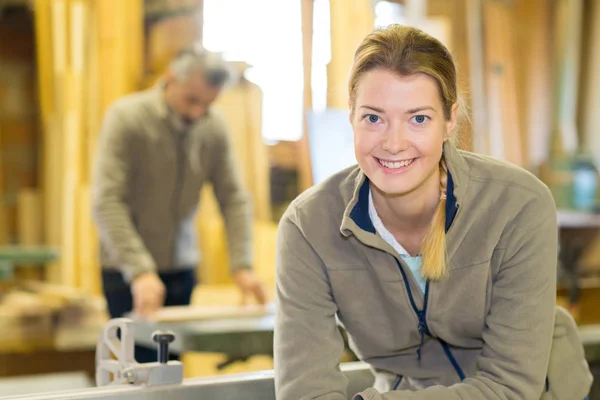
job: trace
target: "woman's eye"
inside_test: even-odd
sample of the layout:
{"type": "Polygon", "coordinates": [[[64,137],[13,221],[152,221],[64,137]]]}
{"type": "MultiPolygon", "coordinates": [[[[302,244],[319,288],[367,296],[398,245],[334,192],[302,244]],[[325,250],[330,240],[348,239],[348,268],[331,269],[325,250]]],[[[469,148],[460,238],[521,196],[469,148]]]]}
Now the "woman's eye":
{"type": "Polygon", "coordinates": [[[377,115],[372,114],[368,114],[364,117],[371,123],[375,123],[379,122],[379,118],[380,119],[377,115]]]}
{"type": "Polygon", "coordinates": [[[414,122],[419,125],[421,125],[425,123],[429,118],[428,116],[424,115],[417,115],[412,117],[413,122],[414,122]]]}

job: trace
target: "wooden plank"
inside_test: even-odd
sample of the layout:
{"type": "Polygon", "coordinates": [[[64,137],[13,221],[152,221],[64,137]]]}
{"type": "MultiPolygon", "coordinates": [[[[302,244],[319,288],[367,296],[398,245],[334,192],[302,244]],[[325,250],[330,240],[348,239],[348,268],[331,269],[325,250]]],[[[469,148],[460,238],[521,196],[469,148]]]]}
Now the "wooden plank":
{"type": "Polygon", "coordinates": [[[53,105],[52,93],[53,91],[52,70],[48,67],[53,64],[53,57],[51,43],[52,37],[51,33],[50,4],[50,0],[36,0],[34,12],[35,21],[36,43],[37,77],[38,75],[38,101],[42,120],[43,132],[46,131],[49,115],[52,111],[53,105]]]}
{"type": "MultiPolygon", "coordinates": [[[[62,228],[63,221],[62,214],[64,209],[63,194],[64,176],[63,172],[64,160],[64,114],[67,104],[68,94],[66,75],[67,61],[67,4],[65,0],[49,1],[49,10],[47,15],[51,36],[49,47],[53,55],[48,61],[52,64],[40,65],[40,69],[49,69],[53,90],[51,96],[52,100],[51,111],[48,117],[47,129],[45,133],[43,162],[44,166],[44,213],[46,220],[46,242],[51,245],[62,246],[63,239],[62,228]]],[[[47,273],[49,280],[53,282],[61,282],[60,262],[50,264],[47,273]]]]}
{"type": "Polygon", "coordinates": [[[244,81],[244,85],[246,89],[245,104],[247,111],[247,116],[246,129],[251,140],[249,148],[250,158],[253,174],[252,190],[253,194],[254,216],[256,220],[265,221],[271,221],[270,178],[270,168],[267,151],[267,147],[263,139],[262,132],[262,109],[263,99],[262,92],[259,86],[251,82],[244,81]]]}
{"type": "Polygon", "coordinates": [[[80,185],[78,191],[79,207],[77,215],[77,230],[79,237],[78,246],[78,251],[76,255],[77,268],[79,271],[78,286],[86,292],[95,295],[102,295],[102,288],[99,259],[98,234],[90,211],[91,197],[89,184],[80,185]]]}
{"type": "Polygon", "coordinates": [[[519,165],[523,165],[523,160],[521,144],[521,130],[518,117],[519,101],[516,88],[515,77],[515,58],[513,29],[509,28],[514,22],[514,13],[511,5],[501,0],[489,0],[484,3],[484,16],[485,60],[488,106],[487,104],[490,144],[490,154],[519,165]]]}
{"type": "Polygon", "coordinates": [[[490,154],[490,144],[485,84],[485,71],[483,33],[482,0],[467,0],[467,26],[468,38],[467,42],[470,77],[470,101],[472,114],[472,141],[473,151],[483,154],[490,154]]]}
{"type": "MultiPolygon", "coordinates": [[[[41,192],[42,210],[43,215],[41,223],[43,232],[43,241],[48,244],[58,245],[56,232],[58,215],[56,201],[57,187],[51,178],[59,176],[55,172],[57,168],[56,159],[61,160],[57,155],[57,151],[52,151],[51,144],[59,148],[60,131],[55,130],[55,119],[53,115],[55,107],[53,69],[53,45],[54,39],[52,27],[51,0],[40,0],[35,2],[34,10],[36,39],[36,49],[38,85],[38,95],[41,120],[41,131],[40,142],[42,146],[40,153],[39,171],[41,192]]],[[[54,263],[48,267],[47,278],[51,280],[55,280],[58,264],[54,263]]]]}
{"type": "Polygon", "coordinates": [[[327,106],[333,108],[347,109],[348,105],[348,78],[355,50],[367,34],[373,30],[374,22],[372,0],[330,0],[331,59],[327,67],[328,93],[327,106]]]}
{"type": "Polygon", "coordinates": [[[18,199],[18,232],[19,244],[26,245],[41,245],[43,240],[40,221],[41,221],[41,199],[38,191],[34,189],[22,189],[19,194],[18,199]]]}
{"type": "Polygon", "coordinates": [[[66,285],[77,286],[79,282],[80,269],[77,262],[80,237],[77,227],[78,209],[82,206],[79,202],[79,188],[84,155],[82,141],[84,135],[82,121],[85,100],[83,94],[84,48],[87,36],[85,32],[86,14],[84,3],[79,0],[70,0],[68,4],[68,33],[66,39],[69,51],[65,68],[65,78],[66,82],[65,93],[64,126],[65,138],[63,151],[64,157],[63,172],[64,180],[63,195],[61,267],[61,282],[66,285]]]}
{"type": "Polygon", "coordinates": [[[297,147],[299,156],[297,160],[298,182],[299,185],[298,190],[301,192],[312,186],[313,182],[308,133],[308,113],[312,108],[312,56],[313,50],[312,46],[313,40],[313,26],[314,4],[314,0],[302,0],[301,6],[302,20],[303,69],[304,82],[303,99],[303,132],[297,147]]]}
{"type": "Polygon", "coordinates": [[[268,307],[257,305],[248,305],[246,306],[172,306],[159,309],[151,318],[152,321],[164,323],[167,322],[187,322],[209,320],[215,320],[243,318],[262,317],[273,313],[268,307]]]}
{"type": "Polygon", "coordinates": [[[536,168],[547,160],[552,126],[552,61],[550,52],[551,20],[551,0],[530,0],[516,2],[518,23],[516,28],[520,45],[517,46],[520,65],[517,77],[521,90],[522,106],[519,118],[523,121],[523,129],[527,134],[523,135],[524,161],[525,165],[530,168],[536,168]]]}
{"type": "Polygon", "coordinates": [[[600,126],[600,92],[600,57],[600,13],[600,1],[592,1],[586,3],[588,7],[586,11],[588,22],[589,33],[587,34],[588,42],[587,49],[583,50],[587,57],[587,73],[583,78],[581,86],[585,92],[584,95],[584,100],[581,104],[582,134],[582,148],[589,150],[594,156],[597,162],[600,166],[600,136],[597,131],[600,126]]]}
{"type": "Polygon", "coordinates": [[[555,77],[556,91],[554,116],[555,114],[554,129],[561,141],[554,143],[560,147],[554,149],[557,155],[569,155],[574,153],[578,150],[579,142],[576,119],[578,100],[580,65],[581,43],[581,35],[583,16],[583,0],[557,0],[554,14],[555,32],[554,42],[556,46],[554,50],[557,75],[555,77]]]}
{"type": "MultiPolygon", "coordinates": [[[[0,205],[0,226],[0,239],[0,245],[7,244],[9,240],[8,239],[8,233],[6,227],[7,216],[5,211],[4,206],[1,202],[0,205]]],[[[0,192],[0,197],[2,194],[0,190],[0,192]]]]}
{"type": "MultiPolygon", "coordinates": [[[[4,206],[4,202],[3,189],[4,185],[3,180],[4,179],[3,175],[4,171],[1,167],[3,165],[2,156],[2,151],[0,151],[0,245],[8,243],[8,231],[7,229],[8,225],[7,221],[7,217],[4,206]]],[[[0,149],[2,149],[2,131],[0,128],[0,149]]]]}
{"type": "MultiPolygon", "coordinates": [[[[39,191],[32,189],[22,189],[19,193],[17,203],[17,209],[18,213],[17,222],[17,235],[19,244],[29,246],[37,246],[42,244],[43,238],[41,226],[42,212],[39,191]]],[[[43,270],[32,265],[25,265],[18,269],[17,274],[18,278],[27,279],[42,279],[44,275],[43,270]]]]}

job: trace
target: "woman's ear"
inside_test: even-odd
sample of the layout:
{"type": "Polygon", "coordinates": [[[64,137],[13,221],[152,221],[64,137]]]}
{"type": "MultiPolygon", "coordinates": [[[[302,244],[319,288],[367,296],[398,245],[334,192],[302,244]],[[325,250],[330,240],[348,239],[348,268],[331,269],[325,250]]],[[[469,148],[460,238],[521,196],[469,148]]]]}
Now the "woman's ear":
{"type": "Polygon", "coordinates": [[[457,123],[458,113],[459,106],[457,102],[452,105],[450,118],[446,123],[446,130],[444,139],[450,139],[452,133],[456,127],[457,123]]]}

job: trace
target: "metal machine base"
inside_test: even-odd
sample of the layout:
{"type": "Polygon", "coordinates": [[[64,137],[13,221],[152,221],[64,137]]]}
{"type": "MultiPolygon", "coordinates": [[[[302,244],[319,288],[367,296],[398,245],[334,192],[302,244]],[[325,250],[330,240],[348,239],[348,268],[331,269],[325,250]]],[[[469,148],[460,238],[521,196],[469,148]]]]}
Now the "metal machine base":
{"type": "MultiPolygon", "coordinates": [[[[24,397],[20,396],[4,398],[1,400],[142,400],[223,400],[275,400],[274,379],[273,370],[255,373],[230,375],[211,378],[188,379],[177,385],[159,386],[150,387],[126,385],[110,386],[86,390],[35,395],[24,397]]],[[[373,385],[373,376],[369,368],[365,363],[352,363],[344,364],[340,367],[349,380],[348,399],[351,399],[353,395],[373,385]]]]}

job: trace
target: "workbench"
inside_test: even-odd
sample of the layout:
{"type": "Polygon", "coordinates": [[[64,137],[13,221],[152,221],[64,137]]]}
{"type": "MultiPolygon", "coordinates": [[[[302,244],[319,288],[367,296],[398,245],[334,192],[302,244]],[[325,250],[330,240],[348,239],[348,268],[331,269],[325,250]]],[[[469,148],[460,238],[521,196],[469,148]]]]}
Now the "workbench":
{"type": "Polygon", "coordinates": [[[224,353],[229,357],[229,361],[243,360],[254,355],[273,355],[273,335],[275,320],[274,313],[260,317],[250,317],[231,319],[221,319],[186,322],[171,322],[165,323],[140,320],[135,320],[136,327],[135,336],[136,344],[153,348],[157,346],[151,341],[152,331],[170,331],[174,333],[177,339],[170,345],[170,352],[177,354],[188,352],[224,353]]]}

